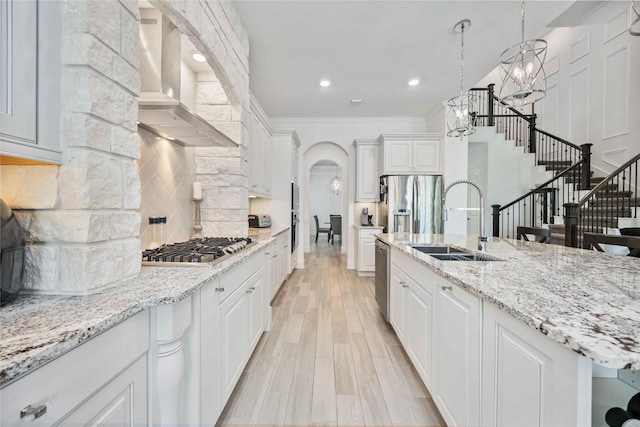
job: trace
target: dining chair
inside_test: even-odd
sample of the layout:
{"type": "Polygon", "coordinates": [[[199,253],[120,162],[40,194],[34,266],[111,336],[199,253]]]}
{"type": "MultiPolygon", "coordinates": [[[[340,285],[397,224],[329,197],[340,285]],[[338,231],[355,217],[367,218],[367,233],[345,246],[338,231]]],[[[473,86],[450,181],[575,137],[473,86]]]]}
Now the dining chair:
{"type": "Polygon", "coordinates": [[[339,235],[341,240],[342,232],[342,219],[341,215],[330,215],[330,227],[331,233],[330,240],[333,245],[335,235],[339,235]]]}
{"type": "Polygon", "coordinates": [[[599,252],[605,252],[601,244],[621,246],[626,246],[630,251],[627,256],[636,257],[640,257],[640,237],[627,235],[615,235],[589,232],[585,232],[583,242],[590,245],[599,252]]]}
{"type": "Polygon", "coordinates": [[[322,233],[327,233],[328,237],[328,242],[331,238],[331,232],[329,228],[321,228],[319,225],[318,215],[314,215],[314,218],[316,226],[316,234],[315,241],[317,244],[319,234],[322,233]]]}
{"type": "Polygon", "coordinates": [[[532,235],[535,237],[535,241],[540,243],[544,243],[551,244],[551,229],[547,228],[517,226],[517,240],[533,241],[528,238],[528,235],[532,235]]]}

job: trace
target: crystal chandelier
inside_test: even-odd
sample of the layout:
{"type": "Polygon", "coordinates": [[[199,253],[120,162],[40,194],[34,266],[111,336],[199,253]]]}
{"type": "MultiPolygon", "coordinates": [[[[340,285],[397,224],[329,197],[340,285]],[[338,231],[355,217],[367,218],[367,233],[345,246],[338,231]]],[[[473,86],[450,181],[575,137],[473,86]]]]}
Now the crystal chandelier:
{"type": "Polygon", "coordinates": [[[543,67],[547,50],[547,44],[545,40],[537,39],[524,40],[524,27],[525,23],[524,0],[521,0],[521,42],[505,50],[500,56],[500,69],[502,81],[499,98],[505,105],[519,107],[541,100],[546,94],[546,75],[543,67]]]}
{"type": "Polygon", "coordinates": [[[474,95],[464,92],[463,86],[464,74],[464,29],[470,27],[471,23],[469,19],[464,19],[455,24],[454,31],[461,33],[460,75],[460,95],[450,99],[447,102],[447,122],[448,136],[457,137],[461,138],[465,136],[475,133],[475,107],[476,99],[474,95]]]}
{"type": "Polygon", "coordinates": [[[336,175],[330,182],[330,188],[333,193],[337,195],[341,194],[342,188],[342,181],[340,177],[338,176],[337,171],[337,165],[336,168],[336,175]]]}
{"type": "Polygon", "coordinates": [[[633,20],[629,28],[629,33],[633,36],[640,36],[640,24],[635,29],[636,24],[640,23],[640,0],[631,0],[631,6],[635,16],[632,20],[633,20]]]}

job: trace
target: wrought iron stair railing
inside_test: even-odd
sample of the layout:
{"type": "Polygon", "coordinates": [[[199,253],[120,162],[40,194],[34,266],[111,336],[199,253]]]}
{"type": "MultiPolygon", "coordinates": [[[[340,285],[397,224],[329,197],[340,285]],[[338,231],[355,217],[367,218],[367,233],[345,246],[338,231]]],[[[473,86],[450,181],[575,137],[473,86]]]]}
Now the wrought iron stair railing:
{"type": "Polygon", "coordinates": [[[586,144],[579,146],[536,127],[537,117],[532,106],[532,114],[524,114],[516,109],[502,103],[494,92],[494,84],[490,84],[487,88],[473,88],[469,91],[477,97],[475,117],[477,126],[495,126],[496,132],[505,134],[505,138],[514,142],[515,146],[520,146],[528,153],[535,154],[535,164],[559,172],[581,160],[585,160],[582,164],[583,169],[581,176],[583,180],[580,184],[582,191],[590,188],[589,178],[590,174],[590,150],[586,149],[586,144]]]}
{"type": "Polygon", "coordinates": [[[567,202],[575,202],[579,201],[580,190],[574,184],[582,180],[584,158],[576,163],[568,167],[552,178],[509,203],[503,206],[496,204],[492,204],[492,236],[497,237],[516,238],[516,231],[518,226],[535,227],[543,227],[547,224],[553,223],[553,217],[561,214],[561,206],[567,202]]]}
{"type": "Polygon", "coordinates": [[[634,218],[637,226],[638,214],[640,210],[640,198],[638,192],[638,169],[640,165],[640,152],[600,182],[576,203],[565,203],[565,246],[583,247],[584,232],[606,233],[608,228],[619,228],[620,218],[634,218]]]}

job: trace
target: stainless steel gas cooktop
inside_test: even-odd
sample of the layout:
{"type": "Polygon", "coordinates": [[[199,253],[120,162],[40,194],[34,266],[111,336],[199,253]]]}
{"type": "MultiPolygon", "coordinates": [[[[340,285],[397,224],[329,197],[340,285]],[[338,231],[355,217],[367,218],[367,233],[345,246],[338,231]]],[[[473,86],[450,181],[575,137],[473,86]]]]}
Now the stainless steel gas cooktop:
{"type": "Polygon", "coordinates": [[[199,239],[194,239],[184,242],[169,245],[165,245],[155,249],[147,249],[142,252],[142,265],[149,266],[190,266],[197,265],[210,266],[224,260],[227,255],[237,253],[252,244],[251,238],[204,237],[199,239]]]}

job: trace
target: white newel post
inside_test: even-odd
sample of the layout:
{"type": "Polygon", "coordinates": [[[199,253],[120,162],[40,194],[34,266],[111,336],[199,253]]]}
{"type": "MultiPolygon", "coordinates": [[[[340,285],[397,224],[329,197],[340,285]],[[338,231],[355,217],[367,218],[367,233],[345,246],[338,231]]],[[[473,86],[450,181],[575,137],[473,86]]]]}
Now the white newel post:
{"type": "Polygon", "coordinates": [[[158,412],[160,419],[153,424],[168,425],[178,425],[191,418],[183,404],[185,395],[189,389],[185,360],[189,360],[189,355],[185,356],[183,341],[184,334],[191,324],[192,301],[190,297],[171,305],[157,306],[157,332],[156,336],[157,352],[157,369],[156,378],[158,401],[158,412]]]}

